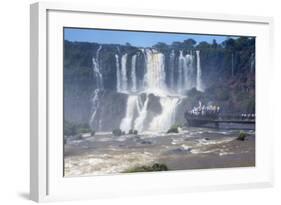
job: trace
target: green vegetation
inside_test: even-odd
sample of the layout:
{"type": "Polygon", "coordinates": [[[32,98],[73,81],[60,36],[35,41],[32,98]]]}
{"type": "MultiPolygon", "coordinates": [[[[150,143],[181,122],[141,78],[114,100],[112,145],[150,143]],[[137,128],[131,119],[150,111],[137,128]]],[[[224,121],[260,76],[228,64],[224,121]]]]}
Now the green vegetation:
{"type": "Polygon", "coordinates": [[[91,130],[88,124],[76,124],[71,122],[65,121],[64,120],[64,125],[63,127],[64,131],[64,135],[67,136],[73,136],[84,133],[91,133],[92,135],[93,136],[92,132],[93,133],[95,133],[95,131],[91,130]]]}
{"type": "Polygon", "coordinates": [[[121,136],[123,134],[121,129],[117,128],[116,130],[115,128],[112,132],[113,135],[116,136],[121,136]]]}
{"type": "Polygon", "coordinates": [[[237,136],[237,140],[241,141],[245,141],[246,137],[246,133],[241,131],[238,137],[237,136]]]}
{"type": "Polygon", "coordinates": [[[78,129],[78,133],[91,133],[92,132],[90,128],[88,128],[82,127],[78,129]]]}
{"type": "Polygon", "coordinates": [[[63,126],[64,131],[64,135],[69,136],[73,136],[77,134],[78,133],[77,130],[78,130],[76,125],[73,123],[69,123],[71,122],[64,121],[64,128],[63,126]]]}
{"type": "Polygon", "coordinates": [[[138,133],[138,131],[136,130],[130,129],[128,134],[132,134],[137,135],[138,133]]]}
{"type": "Polygon", "coordinates": [[[162,171],[168,171],[168,167],[164,164],[161,164],[155,163],[151,166],[140,166],[129,169],[123,172],[126,173],[142,172],[147,172],[162,171]]]}
{"type": "Polygon", "coordinates": [[[171,127],[167,132],[168,133],[179,133],[179,129],[178,129],[180,126],[176,124],[172,126],[171,127]]]}

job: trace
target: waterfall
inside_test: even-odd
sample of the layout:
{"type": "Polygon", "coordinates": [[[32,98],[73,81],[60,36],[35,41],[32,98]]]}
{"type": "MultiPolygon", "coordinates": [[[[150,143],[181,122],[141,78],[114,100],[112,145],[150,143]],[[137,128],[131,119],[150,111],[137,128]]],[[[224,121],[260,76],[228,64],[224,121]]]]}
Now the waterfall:
{"type": "Polygon", "coordinates": [[[141,104],[141,106],[139,106],[139,111],[138,115],[139,114],[135,121],[134,128],[135,129],[139,131],[139,132],[143,131],[144,127],[144,123],[147,116],[147,108],[149,100],[149,98],[147,94],[146,97],[144,104],[139,103],[140,100],[141,102],[141,98],[139,95],[138,101],[138,105],[141,104]]]}
{"type": "Polygon", "coordinates": [[[162,97],[160,98],[160,102],[162,109],[162,113],[157,116],[155,116],[150,124],[150,125],[149,129],[152,131],[165,131],[169,129],[175,122],[175,116],[177,105],[179,105],[181,101],[181,99],[176,97],[172,97],[166,96],[168,97],[162,97]]]}
{"type": "MultiPolygon", "coordinates": [[[[179,53],[173,50],[167,55],[167,62],[164,54],[155,49],[149,48],[140,48],[134,53],[125,53],[121,54],[121,49],[117,47],[115,56],[116,78],[116,92],[127,94],[127,106],[123,117],[120,121],[120,130],[127,132],[131,129],[135,129],[141,132],[145,130],[158,131],[167,130],[175,121],[175,115],[177,107],[181,102],[183,92],[190,89],[195,85],[197,90],[203,91],[202,74],[200,60],[200,51],[196,50],[196,55],[194,57],[191,50],[187,55],[186,51],[180,50],[179,53]],[[155,116],[151,113],[155,108],[149,106],[150,101],[149,94],[153,94],[159,100],[161,108],[161,113],[155,116]],[[143,63],[138,62],[144,58],[138,58],[141,51],[145,59],[143,63]],[[169,66],[164,66],[166,61],[169,66]],[[143,74],[143,78],[138,76],[143,74]],[[196,56],[196,64],[194,60],[196,56]]],[[[96,119],[97,117],[102,118],[97,112],[100,105],[100,97],[104,89],[103,78],[100,62],[100,53],[102,46],[97,49],[95,56],[92,57],[92,61],[95,84],[95,88],[92,99],[92,111],[89,123],[92,127],[101,122],[96,119]]],[[[253,67],[251,62],[250,69],[253,67]]]]}
{"type": "Polygon", "coordinates": [[[166,76],[165,69],[165,57],[163,54],[152,49],[145,49],[146,63],[146,72],[144,76],[144,84],[146,89],[152,92],[166,91],[166,85],[165,80],[166,76]]]}
{"type": "Polygon", "coordinates": [[[180,92],[182,91],[183,85],[183,77],[184,77],[183,73],[185,61],[185,59],[183,55],[183,51],[180,51],[179,61],[178,70],[177,88],[177,91],[180,92]]]}
{"type": "Polygon", "coordinates": [[[92,57],[92,61],[93,69],[95,80],[96,90],[95,88],[94,93],[92,99],[92,113],[89,121],[89,125],[93,128],[94,124],[95,116],[96,118],[96,113],[99,107],[99,95],[100,91],[104,88],[102,75],[100,71],[99,55],[102,48],[102,46],[98,46],[100,47],[97,49],[95,57],[92,57]]]}
{"type": "Polygon", "coordinates": [[[132,125],[136,108],[137,100],[138,100],[138,96],[136,95],[129,95],[128,98],[126,108],[126,112],[125,116],[122,120],[120,126],[120,128],[122,131],[129,132],[130,129],[132,129],[132,125]]]}
{"type": "Polygon", "coordinates": [[[132,86],[131,90],[134,92],[138,91],[137,90],[137,83],[136,68],[136,63],[137,55],[133,55],[132,60],[131,75],[132,82],[132,86]]]}
{"type": "Polygon", "coordinates": [[[102,49],[102,46],[99,46],[98,50],[97,48],[96,56],[92,58],[93,70],[96,80],[96,87],[99,89],[103,89],[103,81],[101,71],[100,73],[99,57],[100,50],[102,49]]]}
{"type": "Polygon", "coordinates": [[[252,74],[255,68],[255,55],[253,52],[250,57],[250,71],[252,74]]]}
{"type": "Polygon", "coordinates": [[[202,78],[201,64],[200,61],[200,51],[198,50],[196,51],[197,63],[197,68],[196,83],[196,89],[199,91],[203,91],[202,78]]]}
{"type": "Polygon", "coordinates": [[[100,91],[99,89],[95,89],[94,92],[94,94],[92,98],[92,115],[91,115],[89,123],[92,128],[93,128],[93,126],[95,118],[99,105],[99,95],[100,91]]]}
{"type": "Polygon", "coordinates": [[[120,70],[119,57],[116,53],[115,55],[116,63],[116,74],[117,84],[116,88],[117,92],[121,92],[121,74],[120,70]]]}
{"type": "Polygon", "coordinates": [[[185,79],[185,88],[187,89],[191,89],[193,86],[193,68],[194,70],[193,65],[193,58],[192,54],[186,54],[185,59],[186,68],[185,79]]]}
{"type": "Polygon", "coordinates": [[[193,76],[192,76],[194,68],[193,67],[193,58],[192,53],[184,55],[183,56],[183,51],[180,51],[178,69],[178,77],[177,86],[177,90],[179,93],[185,90],[188,90],[192,88],[193,84],[193,76]]]}
{"type": "Polygon", "coordinates": [[[203,89],[202,81],[201,77],[202,73],[200,63],[200,52],[196,51],[197,65],[194,64],[194,57],[191,50],[187,55],[181,50],[177,59],[174,49],[170,54],[168,59],[169,67],[165,72],[165,58],[164,54],[154,49],[147,48],[145,49],[139,49],[144,54],[144,70],[143,87],[138,85],[142,84],[138,81],[137,70],[137,65],[138,53],[133,53],[130,63],[131,67],[127,68],[127,62],[128,54],[126,53],[121,56],[121,65],[119,61],[119,55],[115,54],[116,64],[117,92],[128,93],[127,105],[125,112],[120,124],[120,130],[127,132],[132,128],[141,132],[145,130],[158,131],[168,130],[175,122],[175,114],[178,106],[182,101],[180,96],[183,91],[190,89],[195,85],[198,90],[202,91],[203,89]],[[149,117],[151,121],[147,122],[148,111],[149,97],[150,92],[160,99],[161,113],[155,116],[149,117]],[[144,101],[140,93],[145,93],[146,97],[144,101]],[[173,94],[178,96],[171,96],[170,91],[173,90],[173,94]],[[177,72],[177,78],[173,75],[177,72]],[[168,75],[168,79],[166,79],[166,72],[168,75]]]}
{"type": "Polygon", "coordinates": [[[123,92],[127,92],[128,88],[127,90],[128,85],[127,87],[128,82],[127,75],[127,54],[123,54],[125,55],[122,55],[121,62],[121,88],[123,92]]]}
{"type": "Polygon", "coordinates": [[[175,86],[174,83],[174,69],[175,65],[174,67],[175,61],[175,53],[173,49],[171,53],[170,52],[169,61],[169,85],[172,90],[173,90],[175,86]]]}

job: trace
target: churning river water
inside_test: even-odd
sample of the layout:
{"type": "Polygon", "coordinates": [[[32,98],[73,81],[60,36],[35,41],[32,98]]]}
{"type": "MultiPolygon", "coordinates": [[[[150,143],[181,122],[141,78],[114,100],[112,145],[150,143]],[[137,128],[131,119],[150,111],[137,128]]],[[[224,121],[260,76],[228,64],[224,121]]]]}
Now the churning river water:
{"type": "Polygon", "coordinates": [[[130,134],[119,136],[114,136],[110,133],[98,133],[94,136],[85,138],[78,140],[71,140],[66,143],[64,147],[64,173],[66,177],[71,176],[85,176],[98,175],[117,174],[138,166],[151,165],[154,163],[162,163],[166,164],[169,170],[182,170],[195,169],[218,168],[234,167],[255,166],[255,133],[253,129],[243,130],[247,135],[246,141],[238,141],[237,138],[241,130],[231,129],[193,128],[188,128],[177,133],[168,134],[166,133],[145,132],[137,135],[130,134]]]}

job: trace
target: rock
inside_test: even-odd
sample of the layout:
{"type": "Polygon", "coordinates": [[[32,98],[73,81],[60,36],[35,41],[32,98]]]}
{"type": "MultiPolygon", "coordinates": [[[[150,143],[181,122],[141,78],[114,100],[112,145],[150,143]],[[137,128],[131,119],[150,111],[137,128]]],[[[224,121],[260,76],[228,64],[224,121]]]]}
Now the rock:
{"type": "Polygon", "coordinates": [[[245,141],[246,139],[246,133],[242,132],[241,131],[239,135],[236,139],[236,140],[241,141],[245,141]]]}

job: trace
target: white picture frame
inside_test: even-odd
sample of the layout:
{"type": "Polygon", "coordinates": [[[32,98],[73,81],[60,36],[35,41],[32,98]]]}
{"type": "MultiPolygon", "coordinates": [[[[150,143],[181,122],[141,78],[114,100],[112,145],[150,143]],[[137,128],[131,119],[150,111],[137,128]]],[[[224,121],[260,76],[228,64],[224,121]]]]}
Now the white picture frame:
{"type": "Polygon", "coordinates": [[[269,91],[271,87],[268,69],[273,70],[272,62],[273,38],[273,19],[269,17],[246,16],[221,14],[203,13],[176,11],[166,11],[111,8],[98,8],[94,5],[66,3],[53,3],[40,2],[31,5],[30,20],[30,75],[31,79],[30,86],[30,116],[31,122],[30,133],[30,198],[36,202],[59,200],[85,199],[148,194],[175,193],[194,191],[219,190],[258,187],[268,187],[273,186],[273,131],[269,130],[271,115],[263,109],[271,105],[269,91]],[[182,31],[196,33],[228,34],[235,35],[248,35],[257,37],[256,56],[256,111],[257,115],[256,124],[257,131],[256,154],[256,168],[238,168],[203,170],[174,171],[166,173],[149,173],[126,175],[64,178],[62,172],[62,140],[62,118],[62,67],[62,30],[64,26],[94,27],[109,28],[120,28],[136,30],[174,31],[182,31]],[[179,25],[194,25],[189,30],[179,25]],[[92,20],[99,17],[98,23],[92,20]]]}

